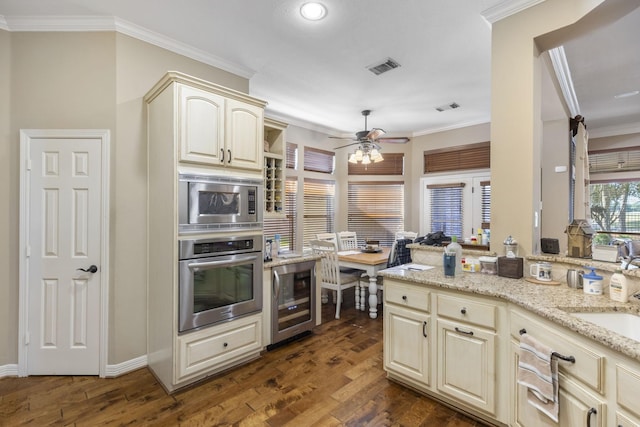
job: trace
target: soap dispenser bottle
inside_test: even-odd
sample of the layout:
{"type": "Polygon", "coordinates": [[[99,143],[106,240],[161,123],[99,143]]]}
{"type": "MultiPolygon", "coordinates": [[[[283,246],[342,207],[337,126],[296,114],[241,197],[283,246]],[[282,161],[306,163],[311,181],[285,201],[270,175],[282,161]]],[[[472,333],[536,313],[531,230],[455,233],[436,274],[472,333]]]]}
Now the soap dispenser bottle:
{"type": "Polygon", "coordinates": [[[628,302],[629,290],[628,284],[626,278],[623,274],[621,269],[616,269],[610,280],[609,295],[611,300],[621,302],[628,302]]]}

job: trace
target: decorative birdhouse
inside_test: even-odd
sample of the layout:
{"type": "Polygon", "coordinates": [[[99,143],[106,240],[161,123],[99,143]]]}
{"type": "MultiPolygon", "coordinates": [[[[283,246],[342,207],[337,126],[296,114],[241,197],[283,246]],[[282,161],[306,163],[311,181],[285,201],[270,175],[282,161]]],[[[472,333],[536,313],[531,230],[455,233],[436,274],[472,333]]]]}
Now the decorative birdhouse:
{"type": "Polygon", "coordinates": [[[587,220],[581,219],[575,219],[572,223],[567,226],[566,233],[568,237],[568,251],[567,255],[570,257],[581,258],[590,258],[592,255],[592,239],[595,232],[587,220]]]}

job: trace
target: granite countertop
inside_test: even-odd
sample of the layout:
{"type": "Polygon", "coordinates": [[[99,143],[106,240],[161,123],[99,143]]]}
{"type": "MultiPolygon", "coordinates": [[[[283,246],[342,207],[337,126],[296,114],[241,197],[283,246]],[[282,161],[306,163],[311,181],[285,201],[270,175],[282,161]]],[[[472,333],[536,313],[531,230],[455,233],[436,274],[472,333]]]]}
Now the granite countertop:
{"type": "Polygon", "coordinates": [[[320,257],[310,253],[308,254],[290,254],[285,257],[277,257],[269,261],[264,261],[264,269],[272,268],[283,265],[316,260],[320,259],[320,257]]]}
{"type": "Polygon", "coordinates": [[[573,316],[568,312],[624,312],[640,315],[640,301],[625,303],[611,301],[607,295],[587,295],[580,289],[568,288],[566,284],[556,285],[539,285],[520,279],[513,279],[492,275],[465,272],[453,278],[444,277],[443,268],[439,265],[432,269],[423,271],[408,270],[397,267],[380,271],[381,276],[449,289],[494,297],[513,303],[621,353],[640,361],[640,342],[623,336],[573,316]]]}

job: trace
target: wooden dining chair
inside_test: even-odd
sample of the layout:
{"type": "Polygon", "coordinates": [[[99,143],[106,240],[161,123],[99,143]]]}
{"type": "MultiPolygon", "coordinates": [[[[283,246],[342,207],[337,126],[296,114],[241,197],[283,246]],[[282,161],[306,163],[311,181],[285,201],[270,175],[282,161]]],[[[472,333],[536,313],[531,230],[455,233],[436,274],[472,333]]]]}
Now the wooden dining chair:
{"type": "MultiPolygon", "coordinates": [[[[336,311],[335,318],[339,320],[342,301],[342,291],[349,288],[355,287],[357,292],[357,287],[360,278],[359,275],[342,273],[339,268],[338,253],[337,247],[331,241],[313,240],[310,242],[314,255],[320,256],[320,263],[316,264],[316,268],[320,267],[320,272],[316,272],[316,276],[320,285],[321,289],[333,291],[333,300],[336,305],[336,311]]],[[[325,291],[322,295],[322,302],[327,303],[329,299],[325,291]]]]}

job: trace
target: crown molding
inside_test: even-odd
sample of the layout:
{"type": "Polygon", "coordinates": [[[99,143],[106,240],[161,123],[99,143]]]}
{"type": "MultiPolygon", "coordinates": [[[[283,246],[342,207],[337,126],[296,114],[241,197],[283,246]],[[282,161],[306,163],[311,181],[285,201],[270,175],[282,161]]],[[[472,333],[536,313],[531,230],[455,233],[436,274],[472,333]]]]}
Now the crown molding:
{"type": "Polygon", "coordinates": [[[503,0],[483,10],[481,14],[485,20],[492,24],[500,20],[515,14],[521,11],[536,5],[545,1],[546,0],[503,0]]]}
{"type": "Polygon", "coordinates": [[[209,53],[142,27],[116,17],[106,16],[53,16],[49,17],[37,16],[0,16],[0,28],[10,31],[29,31],[34,32],[43,31],[87,32],[96,31],[115,31],[206,64],[216,67],[244,78],[249,79],[255,75],[255,71],[223,59],[209,53]]]}
{"type": "Polygon", "coordinates": [[[438,128],[428,129],[420,131],[413,132],[414,137],[432,134],[460,129],[468,127],[487,124],[492,123],[489,117],[486,118],[473,121],[470,121],[449,126],[446,126],[438,128]]]}
{"type": "Polygon", "coordinates": [[[620,125],[603,127],[595,128],[588,128],[588,134],[590,139],[597,138],[611,137],[615,136],[635,134],[637,133],[640,134],[640,124],[628,124],[624,125],[620,125]]]}
{"type": "Polygon", "coordinates": [[[559,46],[548,51],[556,76],[571,116],[574,117],[580,113],[580,108],[573,84],[570,71],[563,46],[559,46]]]}

